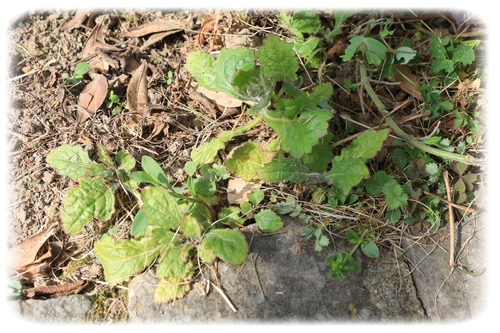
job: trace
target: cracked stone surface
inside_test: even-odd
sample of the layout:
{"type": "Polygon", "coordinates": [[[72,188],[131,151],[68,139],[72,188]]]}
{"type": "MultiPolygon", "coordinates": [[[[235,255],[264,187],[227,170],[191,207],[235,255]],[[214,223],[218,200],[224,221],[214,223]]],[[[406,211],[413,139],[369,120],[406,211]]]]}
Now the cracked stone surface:
{"type": "MultiPolygon", "coordinates": [[[[427,320],[421,303],[416,296],[416,292],[408,269],[399,273],[391,253],[383,253],[379,259],[370,263],[359,255],[354,258],[363,265],[363,273],[356,275],[349,274],[343,281],[331,279],[324,261],[332,253],[332,249],[317,253],[308,250],[297,253],[296,248],[302,238],[299,234],[301,225],[284,216],[285,226],[282,234],[253,238],[250,250],[251,254],[241,267],[220,263],[218,269],[221,285],[225,294],[238,311],[234,312],[219,293],[212,287],[208,296],[202,297],[194,289],[184,298],[168,304],[156,304],[153,299],[154,287],[159,280],[149,273],[134,278],[129,285],[129,314],[132,322],[145,322],[156,321],[182,323],[207,322],[241,323],[322,322],[392,322],[423,321],[427,320]],[[256,274],[251,259],[256,254],[257,271],[263,289],[264,299],[260,291],[256,274]]],[[[209,273],[205,272],[206,277],[210,277],[209,273]]]]}

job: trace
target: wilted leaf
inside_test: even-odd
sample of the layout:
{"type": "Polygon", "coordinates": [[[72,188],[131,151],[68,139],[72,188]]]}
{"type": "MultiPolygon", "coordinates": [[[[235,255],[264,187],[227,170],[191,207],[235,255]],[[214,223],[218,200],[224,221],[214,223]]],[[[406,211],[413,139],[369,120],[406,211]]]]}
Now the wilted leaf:
{"type": "Polygon", "coordinates": [[[72,19],[63,24],[60,28],[60,31],[70,31],[73,29],[81,27],[83,24],[87,19],[88,18],[91,11],[84,9],[80,9],[75,12],[75,14],[72,19]]]}
{"type": "Polygon", "coordinates": [[[249,181],[258,178],[257,172],[264,167],[264,165],[270,162],[274,156],[273,152],[266,151],[261,148],[258,143],[250,142],[235,150],[232,157],[225,163],[228,170],[234,172],[242,178],[249,181]]]}
{"type": "Polygon", "coordinates": [[[133,72],[128,86],[126,95],[127,97],[127,102],[130,112],[137,112],[142,110],[141,105],[148,105],[147,84],[147,62],[143,61],[139,67],[133,72]]]}
{"type": "Polygon", "coordinates": [[[395,64],[394,77],[394,82],[402,82],[399,86],[402,90],[409,94],[423,103],[423,98],[421,94],[421,86],[419,81],[407,65],[395,64]]]}
{"type": "Polygon", "coordinates": [[[108,82],[105,76],[98,73],[94,78],[84,89],[80,94],[78,101],[78,105],[86,110],[87,112],[77,109],[77,118],[78,122],[82,122],[86,120],[89,116],[94,114],[100,107],[103,103],[106,97],[108,89],[108,82]]]}
{"type": "Polygon", "coordinates": [[[158,285],[155,289],[154,296],[155,301],[159,303],[166,303],[173,300],[181,298],[190,290],[190,284],[186,283],[181,279],[177,277],[171,277],[166,279],[161,279],[158,285]]]}
{"type": "Polygon", "coordinates": [[[259,185],[255,183],[236,178],[231,178],[228,182],[227,188],[228,198],[228,202],[231,204],[238,204],[248,201],[247,195],[255,189],[259,187],[259,185]]]}
{"type": "Polygon", "coordinates": [[[67,191],[63,200],[64,208],[61,212],[62,221],[67,232],[71,234],[79,233],[84,225],[88,224],[93,218],[99,218],[104,221],[108,220],[112,215],[114,211],[114,195],[112,190],[106,186],[104,180],[99,178],[93,178],[83,177],[79,179],[80,186],[67,191]]]}
{"type": "Polygon", "coordinates": [[[21,267],[31,263],[34,261],[39,250],[49,237],[55,233],[52,226],[48,227],[39,233],[25,240],[17,245],[13,247],[8,250],[7,256],[10,260],[9,266],[11,267],[11,270],[15,270],[21,267]]]}
{"type": "Polygon", "coordinates": [[[224,92],[216,92],[205,88],[200,86],[198,86],[197,91],[199,92],[208,98],[216,102],[217,105],[224,107],[231,107],[229,108],[239,107],[242,105],[242,101],[231,96],[224,92]]]}
{"type": "Polygon", "coordinates": [[[119,242],[114,241],[112,237],[108,236],[94,243],[94,253],[102,264],[106,281],[111,285],[115,285],[123,281],[128,281],[131,275],[140,272],[149,266],[156,259],[158,252],[158,247],[156,243],[147,238],[139,240],[126,240],[119,242]]]}
{"type": "Polygon", "coordinates": [[[134,28],[122,34],[123,37],[139,37],[154,33],[163,32],[168,32],[172,34],[183,30],[184,28],[183,24],[177,21],[173,20],[157,20],[152,22],[146,23],[136,28],[134,28]]]}

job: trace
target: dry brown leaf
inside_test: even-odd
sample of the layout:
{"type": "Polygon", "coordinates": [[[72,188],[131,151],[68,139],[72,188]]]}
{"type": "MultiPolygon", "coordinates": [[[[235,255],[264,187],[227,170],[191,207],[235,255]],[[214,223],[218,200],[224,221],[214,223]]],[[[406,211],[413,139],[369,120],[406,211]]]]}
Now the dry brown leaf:
{"type": "Polygon", "coordinates": [[[23,290],[23,295],[27,298],[32,298],[38,296],[49,296],[52,298],[61,297],[69,294],[74,293],[81,289],[82,286],[84,286],[86,281],[82,280],[79,280],[74,282],[60,285],[42,286],[23,290]]]}
{"type": "Polygon", "coordinates": [[[82,122],[86,120],[89,116],[94,114],[100,107],[103,103],[106,97],[108,89],[108,82],[105,76],[101,74],[97,74],[91,82],[84,88],[79,97],[78,101],[78,105],[86,110],[87,112],[78,109],[77,114],[77,121],[82,122]]]}
{"type": "Polygon", "coordinates": [[[73,18],[69,21],[62,25],[60,28],[61,31],[71,31],[72,29],[81,27],[83,24],[87,19],[88,18],[91,11],[83,9],[78,9],[80,10],[77,10],[73,18]]]}
{"type": "Polygon", "coordinates": [[[27,239],[15,246],[8,250],[7,256],[10,260],[10,266],[12,270],[16,270],[18,268],[26,265],[32,263],[36,259],[36,255],[40,248],[45,242],[54,232],[53,228],[54,227],[50,226],[38,234],[27,239]]]}
{"type": "Polygon", "coordinates": [[[62,242],[52,242],[48,244],[50,245],[49,250],[44,254],[32,262],[26,265],[17,268],[14,272],[19,276],[23,278],[28,280],[32,280],[41,275],[46,274],[48,268],[54,266],[59,258],[62,251],[62,242]]]}
{"type": "Polygon", "coordinates": [[[238,99],[234,98],[227,94],[223,92],[216,92],[206,89],[202,87],[198,86],[197,91],[201,93],[208,98],[216,102],[218,106],[227,107],[239,107],[242,105],[242,101],[238,99]]]}
{"type": "Polygon", "coordinates": [[[127,37],[139,37],[154,33],[164,32],[168,32],[171,34],[182,31],[184,28],[183,24],[178,21],[172,20],[158,20],[156,21],[147,23],[123,33],[122,36],[127,37]]]}
{"type": "Polygon", "coordinates": [[[228,195],[228,202],[231,204],[239,204],[242,202],[248,201],[247,195],[257,188],[260,188],[260,185],[255,183],[246,181],[242,179],[234,178],[228,181],[227,191],[228,195]]]}
{"type": "Polygon", "coordinates": [[[127,101],[130,112],[137,112],[142,110],[141,105],[144,105],[148,104],[147,85],[147,61],[142,61],[141,65],[133,72],[129,84],[127,88],[127,101]]]}
{"type": "Polygon", "coordinates": [[[422,96],[420,92],[421,88],[420,84],[417,78],[407,66],[399,64],[395,64],[394,81],[397,82],[401,82],[399,87],[404,91],[411,95],[418,100],[423,102],[422,96]]]}

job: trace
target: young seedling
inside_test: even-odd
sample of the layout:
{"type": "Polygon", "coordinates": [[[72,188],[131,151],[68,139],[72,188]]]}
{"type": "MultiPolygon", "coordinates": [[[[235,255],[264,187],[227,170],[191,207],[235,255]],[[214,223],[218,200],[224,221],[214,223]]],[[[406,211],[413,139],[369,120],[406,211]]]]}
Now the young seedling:
{"type": "Polygon", "coordinates": [[[76,84],[82,81],[84,75],[88,72],[89,68],[89,64],[86,62],[82,62],[77,64],[72,75],[71,76],[66,72],[62,73],[62,77],[67,84],[76,84]]]}

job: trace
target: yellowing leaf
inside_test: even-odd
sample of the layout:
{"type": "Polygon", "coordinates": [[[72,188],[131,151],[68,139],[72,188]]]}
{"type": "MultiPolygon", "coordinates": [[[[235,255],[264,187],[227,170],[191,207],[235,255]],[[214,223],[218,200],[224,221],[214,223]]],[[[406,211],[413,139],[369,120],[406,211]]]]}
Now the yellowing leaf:
{"type": "Polygon", "coordinates": [[[131,275],[139,273],[149,266],[155,260],[158,253],[156,244],[146,237],[141,240],[126,240],[119,242],[114,241],[112,237],[108,236],[94,243],[94,253],[102,264],[106,281],[112,286],[124,281],[128,281],[131,275]]]}
{"type": "Polygon", "coordinates": [[[228,170],[236,173],[240,177],[249,181],[258,178],[257,171],[261,169],[266,164],[270,162],[274,156],[273,152],[266,151],[261,148],[258,143],[250,142],[235,150],[232,157],[225,163],[228,170]]]}
{"type": "Polygon", "coordinates": [[[108,220],[114,212],[114,196],[113,192],[105,183],[104,179],[100,178],[91,178],[83,177],[79,179],[80,185],[79,187],[68,190],[65,195],[63,202],[64,208],[61,212],[61,217],[65,228],[68,233],[73,234],[79,233],[84,225],[88,224],[93,218],[99,218],[104,221],[108,220]]]}

